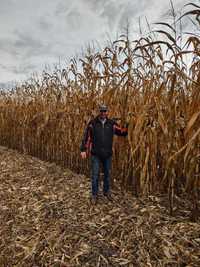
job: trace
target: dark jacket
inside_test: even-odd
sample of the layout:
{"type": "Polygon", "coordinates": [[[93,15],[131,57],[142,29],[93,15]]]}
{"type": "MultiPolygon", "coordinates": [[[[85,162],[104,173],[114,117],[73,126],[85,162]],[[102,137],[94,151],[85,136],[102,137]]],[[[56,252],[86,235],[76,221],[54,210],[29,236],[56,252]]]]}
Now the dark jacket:
{"type": "Polygon", "coordinates": [[[92,155],[96,155],[100,157],[105,158],[109,157],[113,154],[112,153],[113,135],[115,134],[119,136],[127,136],[128,132],[128,128],[121,128],[114,120],[107,118],[106,119],[105,123],[103,124],[99,116],[97,116],[97,117],[89,122],[85,130],[80,148],[81,152],[91,152],[92,155]]]}

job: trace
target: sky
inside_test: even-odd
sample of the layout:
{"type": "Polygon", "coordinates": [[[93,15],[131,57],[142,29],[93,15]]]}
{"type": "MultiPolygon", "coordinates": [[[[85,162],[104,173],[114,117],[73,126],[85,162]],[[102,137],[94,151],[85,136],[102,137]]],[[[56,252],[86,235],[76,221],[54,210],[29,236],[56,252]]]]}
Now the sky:
{"type": "MultiPolygon", "coordinates": [[[[69,59],[78,54],[87,47],[89,43],[98,44],[101,48],[109,39],[115,40],[116,36],[120,34],[129,20],[131,35],[137,39],[139,32],[139,17],[142,25],[145,24],[146,18],[150,24],[160,21],[165,21],[169,18],[170,10],[170,0],[0,0],[0,86],[3,86],[13,81],[22,81],[27,79],[34,73],[39,73],[46,68],[50,68],[59,63],[64,66],[67,66],[69,59]]],[[[200,0],[173,0],[173,4],[176,10],[181,10],[184,4],[191,2],[200,4],[200,0]]]]}

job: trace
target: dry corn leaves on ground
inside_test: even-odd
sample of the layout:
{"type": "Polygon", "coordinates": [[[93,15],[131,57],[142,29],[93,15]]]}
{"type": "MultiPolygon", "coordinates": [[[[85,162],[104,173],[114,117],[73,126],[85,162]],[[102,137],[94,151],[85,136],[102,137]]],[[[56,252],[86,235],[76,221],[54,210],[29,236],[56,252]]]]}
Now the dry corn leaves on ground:
{"type": "Polygon", "coordinates": [[[101,196],[98,205],[94,206],[89,203],[90,187],[89,179],[83,176],[75,174],[68,170],[59,167],[52,163],[46,163],[32,157],[20,154],[0,146],[0,267],[18,266],[22,267],[57,266],[69,267],[76,266],[88,266],[92,267],[101,266],[186,266],[200,266],[200,221],[192,223],[189,218],[190,203],[177,198],[178,208],[173,217],[168,216],[165,197],[151,196],[147,198],[137,199],[127,193],[123,194],[119,190],[113,193],[114,202],[109,202],[101,196]]]}

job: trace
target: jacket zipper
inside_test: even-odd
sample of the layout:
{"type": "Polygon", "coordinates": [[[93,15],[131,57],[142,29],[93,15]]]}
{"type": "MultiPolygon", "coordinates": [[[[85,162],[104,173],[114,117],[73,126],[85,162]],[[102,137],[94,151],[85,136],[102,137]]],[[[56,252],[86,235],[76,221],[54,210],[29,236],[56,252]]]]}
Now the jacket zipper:
{"type": "Polygon", "coordinates": [[[106,122],[103,123],[102,121],[103,134],[102,138],[103,140],[103,149],[104,147],[104,137],[105,135],[104,130],[104,126],[106,122]]]}

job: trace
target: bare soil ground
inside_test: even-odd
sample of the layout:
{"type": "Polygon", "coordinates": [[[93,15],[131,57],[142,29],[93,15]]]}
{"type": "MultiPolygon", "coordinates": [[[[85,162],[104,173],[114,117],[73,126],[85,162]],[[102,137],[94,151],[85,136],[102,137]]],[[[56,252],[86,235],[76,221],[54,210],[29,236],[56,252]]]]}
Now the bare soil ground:
{"type": "Polygon", "coordinates": [[[172,218],[168,213],[166,196],[151,196],[147,198],[135,198],[130,194],[115,190],[113,194],[113,202],[109,202],[102,196],[96,206],[90,204],[89,198],[90,194],[90,183],[89,178],[74,173],[67,169],[62,168],[52,163],[47,163],[29,156],[20,154],[14,151],[0,146],[0,267],[9,267],[14,266],[21,267],[60,266],[65,267],[84,266],[97,267],[125,266],[129,267],[140,266],[174,266],[200,266],[200,219],[192,223],[190,215],[191,203],[181,198],[176,197],[175,202],[177,207],[172,218]]]}

